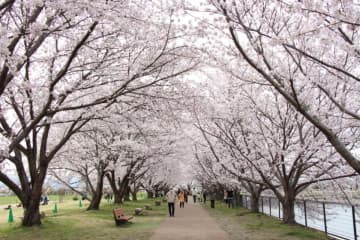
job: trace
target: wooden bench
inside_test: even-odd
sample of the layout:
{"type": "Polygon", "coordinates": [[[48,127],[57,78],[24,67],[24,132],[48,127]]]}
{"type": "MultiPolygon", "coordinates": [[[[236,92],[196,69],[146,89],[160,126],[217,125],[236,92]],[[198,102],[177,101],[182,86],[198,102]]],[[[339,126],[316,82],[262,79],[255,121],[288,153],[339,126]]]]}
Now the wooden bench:
{"type": "Polygon", "coordinates": [[[123,209],[122,208],[118,208],[113,210],[113,214],[116,225],[118,226],[122,224],[130,222],[128,221],[134,217],[131,216],[126,216],[123,209]]]}

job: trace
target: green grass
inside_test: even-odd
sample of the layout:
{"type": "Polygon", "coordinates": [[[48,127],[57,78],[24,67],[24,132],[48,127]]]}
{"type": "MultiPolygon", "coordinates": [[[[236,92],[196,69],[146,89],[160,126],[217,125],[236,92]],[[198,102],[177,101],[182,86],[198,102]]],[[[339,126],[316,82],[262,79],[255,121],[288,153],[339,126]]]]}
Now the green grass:
{"type": "MultiPolygon", "coordinates": [[[[14,195],[10,195],[12,196],[0,196],[0,206],[3,205],[16,204],[20,202],[18,198],[14,195]]],[[[72,199],[75,195],[78,199],[82,199],[81,198],[80,196],[75,194],[73,195],[71,195],[67,194],[62,196],[63,200],[72,200],[72,199]]],[[[139,192],[137,195],[137,199],[139,200],[143,200],[147,199],[147,195],[146,192],[139,192]]],[[[49,195],[50,202],[51,201],[59,201],[60,196],[58,195],[49,195]]]]}
{"type": "Polygon", "coordinates": [[[102,239],[106,240],[115,239],[135,239],[144,240],[149,239],[153,232],[160,224],[166,216],[166,205],[156,206],[153,200],[143,200],[136,202],[127,202],[121,205],[116,205],[108,204],[105,200],[101,207],[101,210],[95,211],[86,211],[87,202],[83,202],[84,206],[81,208],[78,207],[78,201],[68,200],[58,204],[58,213],[53,215],[52,210],[55,202],[50,202],[48,206],[41,206],[41,211],[45,211],[46,215],[42,225],[38,227],[26,228],[20,226],[20,222],[22,214],[22,208],[13,208],[14,214],[15,222],[10,224],[7,221],[8,211],[0,209],[0,239],[8,240],[31,239],[41,240],[50,239],[74,239],[78,240],[89,239],[102,239]],[[112,210],[117,207],[123,207],[127,215],[133,215],[135,208],[144,206],[145,204],[149,204],[153,206],[153,210],[146,210],[142,216],[135,216],[132,224],[127,224],[116,228],[112,214],[112,210]]]}
{"type": "MultiPolygon", "coordinates": [[[[0,196],[0,205],[3,205],[16,204],[20,202],[16,195],[12,195],[10,196],[0,196]]],[[[49,197],[50,201],[59,201],[59,195],[49,195],[49,197]]],[[[65,195],[61,197],[64,199],[62,200],[71,200],[74,195],[65,195]]]]}
{"type": "Polygon", "coordinates": [[[12,196],[0,196],[0,205],[6,205],[10,204],[19,203],[19,199],[15,196],[14,195],[12,196]]]}
{"type": "Polygon", "coordinates": [[[231,237],[231,240],[258,240],[262,239],[271,240],[279,239],[296,240],[312,240],[317,239],[319,240],[328,239],[325,234],[299,225],[287,225],[276,219],[259,213],[253,213],[243,208],[228,208],[224,203],[217,201],[214,209],[209,208],[209,203],[204,207],[209,211],[210,215],[214,217],[224,230],[228,232],[231,237]]]}

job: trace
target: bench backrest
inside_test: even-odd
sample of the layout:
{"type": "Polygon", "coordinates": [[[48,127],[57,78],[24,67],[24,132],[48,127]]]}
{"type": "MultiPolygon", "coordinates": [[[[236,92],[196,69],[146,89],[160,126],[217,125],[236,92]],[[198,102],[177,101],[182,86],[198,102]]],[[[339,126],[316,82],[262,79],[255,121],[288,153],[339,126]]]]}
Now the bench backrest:
{"type": "Polygon", "coordinates": [[[114,216],[118,219],[124,216],[125,216],[124,211],[122,208],[116,208],[118,209],[114,209],[113,212],[114,216]]]}

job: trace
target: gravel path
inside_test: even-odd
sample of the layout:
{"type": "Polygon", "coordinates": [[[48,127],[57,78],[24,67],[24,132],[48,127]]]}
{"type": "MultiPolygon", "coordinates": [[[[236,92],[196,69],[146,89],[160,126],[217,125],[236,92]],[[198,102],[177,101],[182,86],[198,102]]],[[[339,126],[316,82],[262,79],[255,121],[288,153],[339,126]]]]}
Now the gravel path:
{"type": "Polygon", "coordinates": [[[219,227],[215,220],[209,216],[209,214],[201,207],[201,203],[194,204],[189,202],[188,204],[185,204],[185,208],[179,208],[178,202],[175,207],[175,217],[168,217],[160,226],[155,232],[151,239],[152,240],[182,240],[186,239],[197,240],[228,240],[230,239],[227,233],[219,227]]]}

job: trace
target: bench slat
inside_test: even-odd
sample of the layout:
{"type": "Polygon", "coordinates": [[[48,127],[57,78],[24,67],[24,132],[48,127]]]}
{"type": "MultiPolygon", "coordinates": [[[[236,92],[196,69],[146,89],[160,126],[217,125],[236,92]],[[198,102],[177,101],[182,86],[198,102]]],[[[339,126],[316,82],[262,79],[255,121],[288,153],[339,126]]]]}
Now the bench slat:
{"type": "Polygon", "coordinates": [[[117,225],[120,223],[125,223],[129,221],[129,220],[133,218],[133,216],[125,216],[124,210],[121,208],[117,208],[119,209],[114,209],[113,211],[113,215],[117,225]]]}

